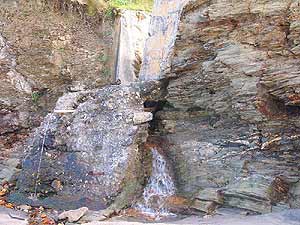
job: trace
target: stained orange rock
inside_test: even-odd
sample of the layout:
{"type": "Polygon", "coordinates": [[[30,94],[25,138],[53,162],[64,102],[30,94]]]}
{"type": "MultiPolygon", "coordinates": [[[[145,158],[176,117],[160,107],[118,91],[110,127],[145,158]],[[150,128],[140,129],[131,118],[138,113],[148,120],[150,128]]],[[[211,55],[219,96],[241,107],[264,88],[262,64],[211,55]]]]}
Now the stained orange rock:
{"type": "Polygon", "coordinates": [[[47,218],[47,215],[45,214],[41,214],[41,218],[47,218]]]}
{"type": "Polygon", "coordinates": [[[167,199],[167,203],[168,205],[177,206],[188,206],[189,204],[189,200],[183,197],[177,196],[172,196],[167,199]]]}
{"type": "Polygon", "coordinates": [[[289,95],[288,98],[291,102],[292,101],[293,104],[297,104],[300,103],[300,94],[291,94],[293,95],[289,95]]]}
{"type": "Polygon", "coordinates": [[[129,209],[128,209],[123,213],[125,217],[126,216],[131,217],[144,219],[150,221],[154,221],[155,219],[155,218],[148,215],[143,214],[142,212],[136,209],[131,208],[129,209]]]}

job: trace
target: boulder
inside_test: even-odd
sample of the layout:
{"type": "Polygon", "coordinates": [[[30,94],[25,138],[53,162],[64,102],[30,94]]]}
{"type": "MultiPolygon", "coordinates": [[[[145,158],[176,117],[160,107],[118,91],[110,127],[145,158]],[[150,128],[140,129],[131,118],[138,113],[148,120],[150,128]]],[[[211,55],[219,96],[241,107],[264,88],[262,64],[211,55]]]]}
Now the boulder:
{"type": "Polygon", "coordinates": [[[74,210],[65,211],[61,213],[58,217],[59,220],[64,220],[66,219],[67,221],[73,223],[71,222],[76,222],[88,212],[88,208],[87,207],[84,207],[74,210]]]}
{"type": "Polygon", "coordinates": [[[133,120],[134,124],[137,125],[145,123],[151,121],[153,118],[153,114],[150,112],[141,112],[137,113],[134,113],[133,120]]]}
{"type": "Polygon", "coordinates": [[[89,91],[66,94],[58,100],[54,113],[48,115],[40,128],[33,134],[26,147],[27,153],[23,162],[23,168],[18,178],[17,185],[18,192],[11,196],[11,200],[24,202],[20,196],[29,196],[37,190],[38,195],[45,198],[39,200],[43,204],[62,209],[72,209],[88,205],[90,209],[102,209],[107,207],[116,200],[115,204],[122,208],[131,202],[133,197],[141,191],[143,178],[142,153],[139,149],[140,144],[145,142],[148,134],[148,124],[134,124],[133,119],[135,114],[140,112],[143,116],[143,101],[138,92],[138,88],[129,86],[109,86],[95,91],[89,91]]]}

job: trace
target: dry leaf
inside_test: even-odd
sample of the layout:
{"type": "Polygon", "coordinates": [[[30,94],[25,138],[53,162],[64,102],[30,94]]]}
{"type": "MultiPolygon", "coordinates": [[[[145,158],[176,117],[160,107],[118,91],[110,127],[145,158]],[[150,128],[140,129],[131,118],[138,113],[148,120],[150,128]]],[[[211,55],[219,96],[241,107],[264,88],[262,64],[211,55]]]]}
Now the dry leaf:
{"type": "Polygon", "coordinates": [[[11,203],[8,203],[4,205],[6,206],[4,207],[12,209],[14,208],[14,205],[11,203]]]}
{"type": "Polygon", "coordinates": [[[6,201],[1,199],[0,201],[0,205],[2,205],[2,206],[6,204],[6,201]]]}
{"type": "Polygon", "coordinates": [[[0,192],[0,195],[1,197],[7,194],[7,189],[3,188],[0,192]]]}

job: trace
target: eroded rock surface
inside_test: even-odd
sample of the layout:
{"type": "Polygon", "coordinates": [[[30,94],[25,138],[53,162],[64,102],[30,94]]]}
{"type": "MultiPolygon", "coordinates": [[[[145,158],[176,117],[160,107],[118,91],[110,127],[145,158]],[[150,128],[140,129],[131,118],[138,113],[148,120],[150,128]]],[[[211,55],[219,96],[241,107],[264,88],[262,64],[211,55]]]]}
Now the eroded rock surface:
{"type": "Polygon", "coordinates": [[[299,1],[206,1],[194,0],[187,3],[182,14],[170,64],[170,70],[158,76],[169,80],[166,99],[167,103],[162,111],[156,113],[156,119],[161,121],[157,131],[167,139],[171,147],[168,154],[173,163],[177,185],[180,194],[194,199],[194,208],[210,213],[220,206],[230,206],[264,213],[292,207],[299,207],[299,185],[300,151],[299,120],[300,116],[299,93],[300,62],[299,53],[299,1]]]}
{"type": "Polygon", "coordinates": [[[100,60],[110,54],[111,46],[111,36],[108,32],[113,28],[102,21],[94,20],[94,24],[86,20],[74,9],[64,10],[55,8],[50,4],[42,5],[42,1],[35,1],[0,1],[0,84],[1,88],[0,99],[0,152],[1,156],[0,169],[0,181],[9,180],[16,171],[15,167],[18,166],[18,162],[21,157],[22,145],[34,127],[39,126],[43,119],[55,106],[56,101],[64,92],[77,91],[99,87],[110,82],[109,63],[100,60]],[[102,35],[105,31],[107,35],[102,35]]]}
{"type": "Polygon", "coordinates": [[[115,75],[115,79],[120,80],[122,84],[129,84],[138,80],[138,76],[140,71],[142,60],[144,57],[144,51],[145,42],[148,36],[149,24],[150,19],[150,15],[144,12],[127,10],[124,10],[119,13],[122,14],[115,19],[115,37],[114,37],[116,56],[115,75]]]}
{"type": "MultiPolygon", "coordinates": [[[[28,143],[28,152],[23,163],[23,168],[17,182],[18,194],[13,195],[11,199],[17,202],[22,200],[24,196],[28,197],[35,192],[41,197],[48,197],[41,203],[59,208],[73,209],[80,206],[87,206],[91,209],[99,209],[109,206],[117,196],[116,204],[122,208],[131,202],[141,189],[143,181],[143,168],[141,168],[142,156],[139,150],[139,145],[144,142],[147,137],[148,124],[135,125],[133,119],[135,113],[143,112],[143,104],[137,88],[122,86],[109,86],[100,90],[74,93],[67,94],[60,98],[53,113],[48,115],[42,125],[35,133],[28,143]]],[[[34,199],[30,204],[35,204],[34,199]]]]}

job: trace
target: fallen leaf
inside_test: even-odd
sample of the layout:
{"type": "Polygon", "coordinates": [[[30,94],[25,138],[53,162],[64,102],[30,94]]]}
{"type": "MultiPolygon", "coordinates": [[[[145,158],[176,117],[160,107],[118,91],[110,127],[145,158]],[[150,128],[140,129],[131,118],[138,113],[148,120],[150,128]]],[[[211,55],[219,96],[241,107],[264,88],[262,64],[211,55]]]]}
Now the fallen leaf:
{"type": "Polygon", "coordinates": [[[0,205],[2,205],[2,206],[6,204],[6,201],[4,200],[0,200],[0,205]]]}
{"type": "Polygon", "coordinates": [[[0,195],[1,197],[7,194],[7,189],[3,188],[0,192],[0,195]]]}
{"type": "Polygon", "coordinates": [[[8,203],[4,205],[6,206],[4,207],[12,209],[14,208],[14,205],[11,203],[8,203]]]}
{"type": "Polygon", "coordinates": [[[43,225],[54,225],[55,224],[52,220],[48,218],[44,218],[42,221],[43,225]]]}

